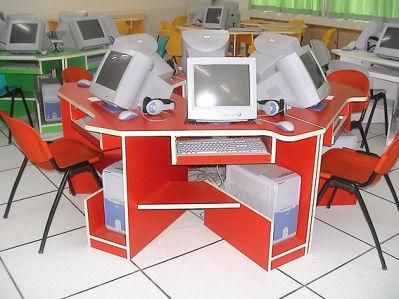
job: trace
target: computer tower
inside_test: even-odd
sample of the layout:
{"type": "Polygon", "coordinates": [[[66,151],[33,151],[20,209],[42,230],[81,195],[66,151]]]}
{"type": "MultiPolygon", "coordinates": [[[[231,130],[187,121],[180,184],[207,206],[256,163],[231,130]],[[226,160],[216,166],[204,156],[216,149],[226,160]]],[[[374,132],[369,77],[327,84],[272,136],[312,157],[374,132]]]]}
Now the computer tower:
{"type": "Polygon", "coordinates": [[[252,165],[227,165],[226,170],[225,190],[255,210],[269,218],[274,222],[273,244],[280,242],[295,235],[297,226],[300,189],[301,180],[300,176],[292,171],[273,164],[256,164],[252,165]]]}
{"type": "Polygon", "coordinates": [[[61,120],[61,115],[60,104],[58,96],[58,90],[61,85],[58,79],[54,78],[41,78],[38,80],[39,86],[39,95],[41,100],[44,118],[45,122],[55,122],[61,120]]]}
{"type": "Polygon", "coordinates": [[[125,220],[125,207],[124,203],[123,180],[123,165],[121,160],[110,165],[104,169],[102,174],[103,182],[104,206],[105,216],[105,220],[106,228],[113,231],[124,234],[126,233],[125,220]]]}

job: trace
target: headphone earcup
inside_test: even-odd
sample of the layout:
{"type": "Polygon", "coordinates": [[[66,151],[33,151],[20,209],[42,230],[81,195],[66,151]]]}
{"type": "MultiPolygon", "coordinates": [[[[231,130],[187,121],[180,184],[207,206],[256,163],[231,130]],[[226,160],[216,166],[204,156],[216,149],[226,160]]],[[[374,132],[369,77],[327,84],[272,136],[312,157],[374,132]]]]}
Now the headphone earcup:
{"type": "Polygon", "coordinates": [[[264,105],[264,110],[265,114],[269,116],[273,116],[279,113],[280,109],[279,104],[275,101],[267,101],[264,105]]]}

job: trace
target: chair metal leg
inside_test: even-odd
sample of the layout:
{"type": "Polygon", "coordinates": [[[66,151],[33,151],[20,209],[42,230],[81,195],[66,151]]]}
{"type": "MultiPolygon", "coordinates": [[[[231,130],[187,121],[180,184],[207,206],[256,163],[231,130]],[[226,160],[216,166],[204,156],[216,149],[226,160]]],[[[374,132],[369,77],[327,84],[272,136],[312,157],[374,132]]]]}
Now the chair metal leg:
{"type": "Polygon", "coordinates": [[[380,244],[373,224],[367,209],[364,201],[360,192],[357,186],[354,190],[358,200],[359,204],[360,207],[367,222],[373,238],[375,243],[382,267],[383,270],[386,270],[387,268],[384,257],[383,256],[380,244]]]}
{"type": "Polygon", "coordinates": [[[70,175],[68,178],[69,189],[70,193],[72,196],[76,196],[76,193],[73,186],[72,182],[70,178],[70,175]]]}
{"type": "MultiPolygon", "coordinates": [[[[364,129],[365,136],[367,136],[371,123],[376,107],[378,99],[377,98],[373,98],[374,100],[372,108],[369,116],[365,130],[364,129]]],[[[361,147],[365,146],[364,140],[363,139],[360,147],[363,148],[361,147]]]]}
{"type": "Polygon", "coordinates": [[[334,189],[329,201],[327,204],[326,208],[329,209],[331,208],[331,205],[333,200],[335,196],[337,191],[337,187],[334,187],[334,189]]]}
{"type": "Polygon", "coordinates": [[[385,125],[385,135],[388,136],[388,119],[387,102],[386,95],[384,92],[382,95],[384,109],[385,125]]]}
{"type": "Polygon", "coordinates": [[[398,210],[399,213],[399,202],[397,194],[395,190],[388,174],[385,174],[384,177],[388,185],[393,197],[396,204],[396,206],[398,210]]]}
{"type": "Polygon", "coordinates": [[[362,144],[364,144],[366,152],[368,153],[370,152],[366,136],[365,132],[361,124],[358,127],[361,135],[362,137],[362,144]]]}
{"type": "MultiPolygon", "coordinates": [[[[15,99],[14,95],[11,95],[11,101],[10,112],[10,116],[13,117],[14,111],[14,105],[15,99]]],[[[9,128],[8,144],[11,144],[12,142],[12,133],[10,129],[9,128]]]]}
{"type": "Polygon", "coordinates": [[[41,254],[43,253],[47,238],[51,224],[55,214],[57,208],[66,183],[70,174],[71,169],[68,169],[65,173],[63,177],[59,187],[48,217],[43,235],[38,253],[41,254]]]}
{"type": "Polygon", "coordinates": [[[11,206],[15,193],[21,178],[27,164],[28,160],[25,156],[24,159],[20,168],[18,174],[16,178],[10,194],[9,198],[3,218],[8,218],[8,216],[11,206]]]}
{"type": "Polygon", "coordinates": [[[29,123],[31,126],[32,127],[33,127],[33,123],[29,110],[24,94],[21,88],[18,89],[18,90],[21,96],[21,98],[23,102],[23,104],[25,108],[26,113],[28,117],[29,123]]]}
{"type": "Polygon", "coordinates": [[[330,180],[327,180],[322,187],[318,194],[317,199],[317,204],[315,205],[319,205],[320,202],[325,193],[330,185],[330,180]]]}

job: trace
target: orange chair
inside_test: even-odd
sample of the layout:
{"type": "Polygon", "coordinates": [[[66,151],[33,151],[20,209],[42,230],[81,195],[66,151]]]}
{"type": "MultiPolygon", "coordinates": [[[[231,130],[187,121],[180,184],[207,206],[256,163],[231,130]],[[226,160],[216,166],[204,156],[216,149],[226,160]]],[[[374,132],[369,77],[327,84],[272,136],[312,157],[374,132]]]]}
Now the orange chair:
{"type": "Polygon", "coordinates": [[[322,37],[322,39],[321,39],[323,43],[324,43],[327,48],[331,40],[333,35],[336,33],[337,29],[335,28],[331,28],[327,30],[322,37]]]}
{"type": "Polygon", "coordinates": [[[351,113],[360,113],[360,116],[358,120],[351,120],[351,130],[355,128],[359,130],[362,138],[362,142],[365,146],[366,151],[369,152],[369,148],[366,135],[362,125],[369,103],[369,80],[367,76],[363,73],[357,70],[348,69],[344,69],[331,72],[327,77],[329,82],[334,82],[339,83],[343,85],[353,87],[359,89],[367,99],[367,101],[355,103],[350,103],[351,113]]]}
{"type": "Polygon", "coordinates": [[[164,30],[173,31],[177,33],[179,33],[179,30],[171,23],[167,21],[161,21],[161,30],[164,30]]]}
{"type": "Polygon", "coordinates": [[[174,31],[166,30],[161,30],[158,34],[159,38],[165,36],[169,37],[168,43],[166,45],[166,52],[173,60],[177,65],[181,65],[182,47],[182,38],[180,34],[174,31]]]}
{"type": "Polygon", "coordinates": [[[183,16],[178,16],[173,19],[172,24],[175,28],[176,27],[180,25],[186,24],[187,22],[187,16],[185,15],[183,16]]]}
{"type": "Polygon", "coordinates": [[[320,178],[326,180],[318,195],[318,205],[329,187],[334,188],[330,199],[327,206],[329,208],[336,192],[337,188],[343,189],[351,193],[355,193],[361,209],[367,222],[374,240],[383,270],[387,269],[378,238],[373,224],[359,189],[359,187],[367,187],[378,182],[382,175],[386,181],[395,201],[397,208],[399,212],[399,203],[397,195],[388,174],[391,169],[399,157],[399,134],[397,134],[394,140],[386,150],[384,154],[380,157],[374,154],[345,148],[339,149],[332,149],[325,153],[322,157],[321,163],[320,178]]]}
{"type": "Polygon", "coordinates": [[[92,80],[93,78],[92,74],[87,70],[81,67],[73,66],[69,67],[68,67],[62,71],[62,75],[63,83],[68,83],[77,82],[82,79],[92,80]]]}
{"type": "Polygon", "coordinates": [[[126,21],[124,20],[115,20],[115,24],[117,28],[120,35],[127,35],[129,32],[129,27],[126,21]]]}
{"type": "Polygon", "coordinates": [[[31,127],[27,124],[17,119],[11,117],[2,110],[0,110],[0,117],[4,120],[14,136],[16,142],[25,156],[20,169],[13,185],[3,218],[7,218],[11,207],[12,201],[28,160],[36,166],[46,170],[54,170],[65,173],[60,184],[47,220],[40,246],[39,253],[43,253],[49,230],[64,188],[67,181],[70,182],[71,192],[74,193],[70,178],[77,173],[88,171],[92,174],[100,189],[102,185],[101,179],[98,175],[92,164],[98,162],[102,154],[101,152],[86,146],[77,140],[63,138],[50,142],[43,141],[38,133],[31,127]]]}

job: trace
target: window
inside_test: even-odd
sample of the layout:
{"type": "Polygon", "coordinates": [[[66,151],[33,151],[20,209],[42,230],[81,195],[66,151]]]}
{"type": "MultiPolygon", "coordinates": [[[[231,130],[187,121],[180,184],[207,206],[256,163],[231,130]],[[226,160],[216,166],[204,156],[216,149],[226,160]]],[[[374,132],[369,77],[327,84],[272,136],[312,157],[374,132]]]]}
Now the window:
{"type": "Polygon", "coordinates": [[[399,1],[395,0],[251,0],[252,8],[257,9],[283,12],[308,14],[317,15],[326,15],[332,17],[351,19],[372,19],[381,20],[399,18],[399,1]]]}

